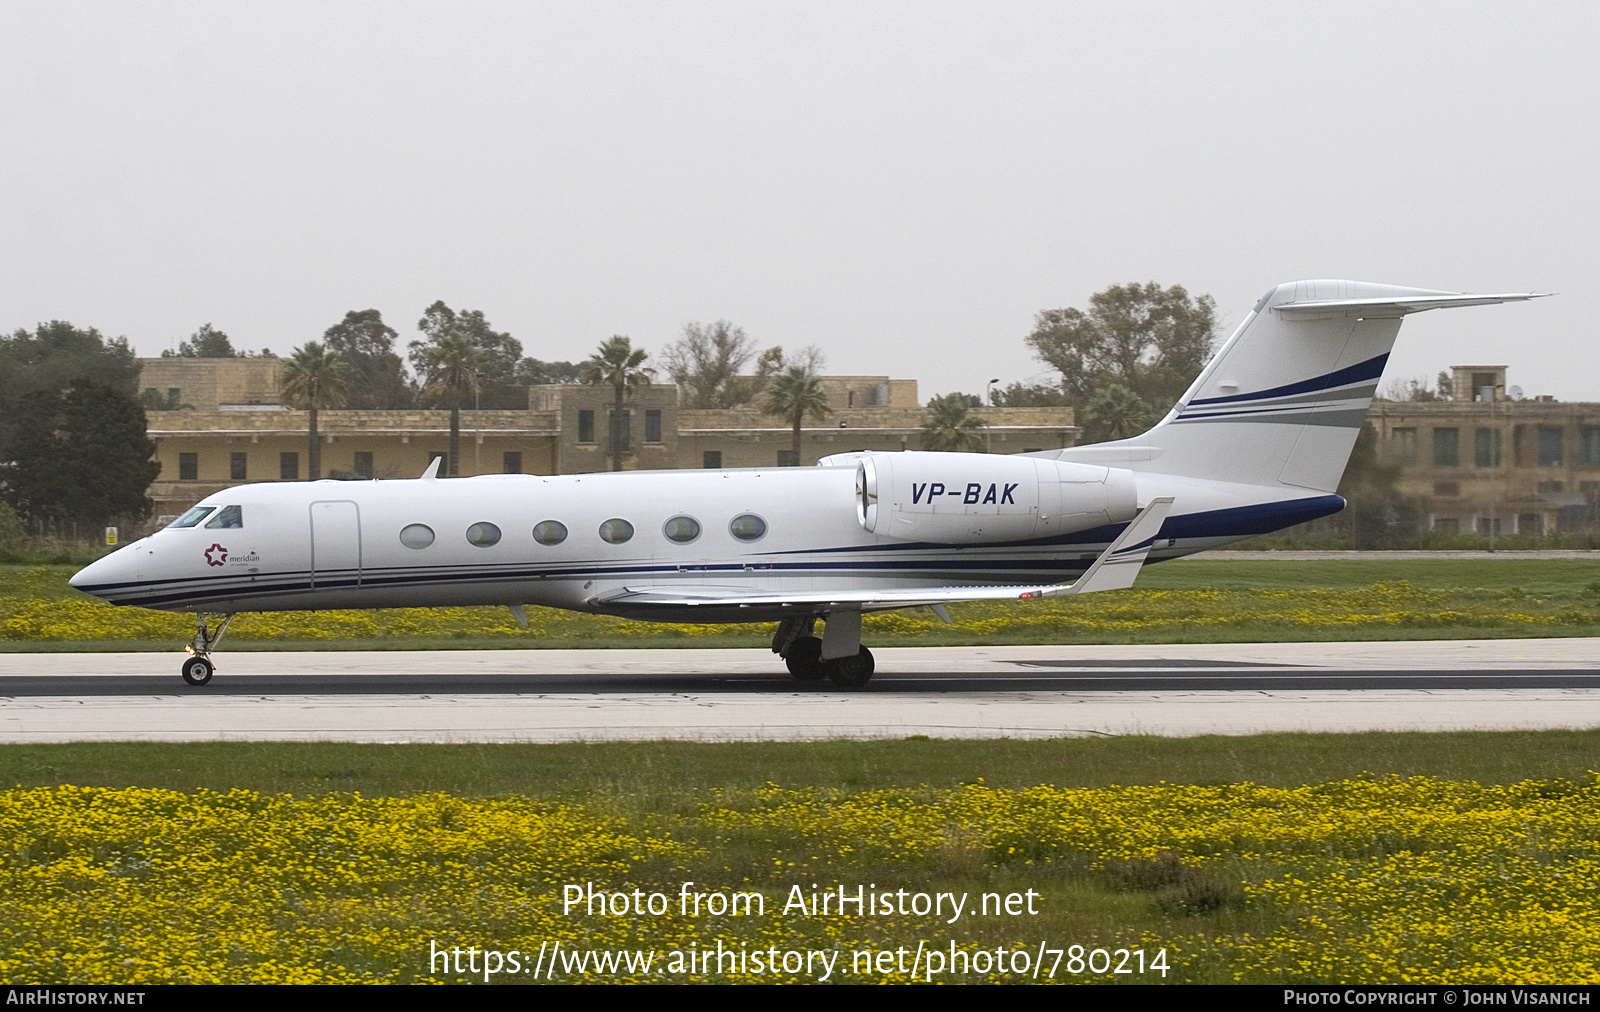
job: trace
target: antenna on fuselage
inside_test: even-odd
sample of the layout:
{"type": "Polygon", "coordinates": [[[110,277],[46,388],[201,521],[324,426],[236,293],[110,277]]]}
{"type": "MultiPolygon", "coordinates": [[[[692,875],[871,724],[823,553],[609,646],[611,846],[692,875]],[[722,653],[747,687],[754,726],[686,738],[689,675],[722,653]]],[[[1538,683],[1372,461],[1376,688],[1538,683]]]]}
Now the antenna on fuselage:
{"type": "Polygon", "coordinates": [[[442,463],[444,459],[442,455],[433,458],[418,480],[436,480],[442,463]]]}

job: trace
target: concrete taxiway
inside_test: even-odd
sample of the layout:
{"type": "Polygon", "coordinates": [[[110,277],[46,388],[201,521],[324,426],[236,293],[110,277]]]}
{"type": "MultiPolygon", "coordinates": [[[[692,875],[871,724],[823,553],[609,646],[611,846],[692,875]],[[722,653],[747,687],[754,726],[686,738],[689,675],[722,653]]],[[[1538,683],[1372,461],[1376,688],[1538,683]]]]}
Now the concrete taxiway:
{"type": "Polygon", "coordinates": [[[1567,639],[1356,643],[888,648],[877,650],[878,673],[866,691],[794,683],[774,656],[763,650],[546,650],[406,652],[222,653],[211,685],[190,688],[177,677],[179,654],[0,654],[0,742],[269,740],[292,741],[474,742],[608,740],[802,740],[842,738],[1247,734],[1274,731],[1600,728],[1600,639],[1567,639]]]}

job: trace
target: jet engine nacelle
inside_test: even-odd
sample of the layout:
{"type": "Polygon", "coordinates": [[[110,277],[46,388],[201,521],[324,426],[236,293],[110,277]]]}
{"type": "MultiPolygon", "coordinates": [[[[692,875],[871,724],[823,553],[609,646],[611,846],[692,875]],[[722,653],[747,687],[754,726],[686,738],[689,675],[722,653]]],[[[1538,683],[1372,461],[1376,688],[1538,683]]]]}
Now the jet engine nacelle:
{"type": "Polygon", "coordinates": [[[864,453],[857,461],[856,490],[858,520],[866,531],[894,538],[944,544],[978,544],[1054,536],[1132,520],[1137,513],[1135,481],[1129,470],[1021,456],[934,452],[864,453]]]}

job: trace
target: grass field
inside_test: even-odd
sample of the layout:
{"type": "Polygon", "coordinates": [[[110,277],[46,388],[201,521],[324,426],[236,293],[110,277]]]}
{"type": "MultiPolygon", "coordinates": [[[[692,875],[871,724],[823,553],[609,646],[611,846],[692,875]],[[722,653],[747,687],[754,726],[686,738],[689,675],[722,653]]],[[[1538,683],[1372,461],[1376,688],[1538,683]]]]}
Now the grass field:
{"type": "MultiPolygon", "coordinates": [[[[1430,638],[1485,638],[1600,635],[1600,561],[1351,560],[1307,562],[1182,560],[1147,568],[1133,590],[1074,598],[953,605],[949,627],[928,612],[902,611],[867,617],[864,637],[873,645],[984,645],[993,644],[1295,641],[1430,638]]],[[[522,630],[503,607],[244,614],[233,624],[229,649],[405,649],[513,647],[759,646],[768,642],[771,625],[665,625],[529,608],[530,629],[522,630]]],[[[185,615],[109,606],[73,591],[65,582],[74,570],[67,566],[0,566],[0,651],[169,649],[193,635],[192,618],[185,615]]]]}
{"type": "Polygon", "coordinates": [[[837,981],[926,979],[891,960],[868,973],[853,956],[925,946],[969,960],[933,979],[1027,981],[1014,953],[1062,950],[1054,979],[1109,982],[1593,982],[1600,978],[1600,904],[1592,888],[1600,862],[1599,732],[1277,735],[1249,738],[475,746],[149,744],[0,747],[0,863],[0,978],[50,981],[276,981],[445,980],[474,974],[428,973],[429,943],[529,953],[560,940],[568,951],[656,952],[655,972],[561,970],[556,980],[812,980],[819,971],[684,970],[683,955],[722,943],[725,949],[842,953],[837,981]],[[989,916],[809,916],[784,905],[838,887],[996,898],[989,916]],[[762,916],[612,915],[563,910],[565,886],[592,883],[605,893],[760,893],[762,916]],[[1146,972],[1118,975],[1105,965],[1134,964],[1142,951],[1146,972]],[[1000,915],[1000,898],[1016,895],[1016,914],[1000,915]],[[676,952],[680,969],[659,973],[676,952]]]}

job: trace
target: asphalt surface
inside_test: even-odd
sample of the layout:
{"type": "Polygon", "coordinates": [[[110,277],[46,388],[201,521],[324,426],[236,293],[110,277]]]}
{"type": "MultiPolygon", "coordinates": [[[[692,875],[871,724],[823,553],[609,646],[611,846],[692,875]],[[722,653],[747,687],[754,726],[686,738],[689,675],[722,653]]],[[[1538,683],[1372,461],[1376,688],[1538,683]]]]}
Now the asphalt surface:
{"type": "Polygon", "coordinates": [[[555,650],[233,653],[217,654],[218,673],[207,687],[189,687],[177,675],[181,654],[0,654],[0,743],[94,741],[558,742],[604,740],[796,740],[890,738],[917,735],[952,738],[1146,734],[1175,736],[1300,731],[1600,728],[1600,639],[1369,643],[891,648],[876,651],[878,673],[861,691],[797,683],[767,650],[555,650]]]}
{"type": "MultiPolygon", "coordinates": [[[[110,673],[94,662],[94,655],[84,655],[83,674],[0,674],[0,698],[170,696],[394,695],[401,696],[579,693],[602,695],[650,693],[824,693],[863,694],[1005,692],[1066,692],[1385,690],[1600,688],[1600,669],[1492,668],[1334,670],[1310,665],[1291,666],[1178,659],[1084,661],[1067,658],[1002,662],[1006,668],[975,673],[960,670],[903,672],[880,670],[865,689],[842,690],[829,683],[798,683],[776,659],[743,673],[689,674],[648,670],[595,673],[375,673],[359,674],[229,673],[227,655],[218,656],[218,673],[206,687],[189,686],[178,677],[176,659],[169,675],[110,673]]],[[[440,668],[448,667],[451,654],[434,654],[440,668]]],[[[291,668],[293,655],[278,655],[291,668]]]]}

